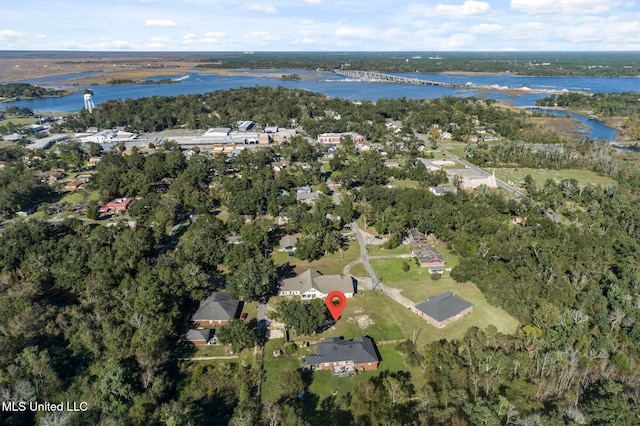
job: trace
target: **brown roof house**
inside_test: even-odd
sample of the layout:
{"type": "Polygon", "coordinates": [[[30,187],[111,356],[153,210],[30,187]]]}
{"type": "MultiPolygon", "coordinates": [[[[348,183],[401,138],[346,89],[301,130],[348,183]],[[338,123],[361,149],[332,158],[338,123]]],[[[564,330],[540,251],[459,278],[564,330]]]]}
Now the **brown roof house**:
{"type": "Polygon", "coordinates": [[[191,321],[199,325],[224,325],[229,321],[237,317],[240,305],[239,301],[233,299],[229,293],[223,292],[214,292],[206,299],[200,302],[199,308],[192,316],[191,321]]]}
{"type": "Polygon", "coordinates": [[[341,337],[326,338],[324,341],[317,344],[317,354],[305,356],[304,367],[311,370],[332,370],[335,376],[354,374],[358,371],[367,370],[377,370],[379,365],[380,359],[374,341],[369,337],[363,335],[352,340],[345,340],[341,337]]]}
{"type": "Polygon", "coordinates": [[[335,290],[340,291],[348,298],[353,296],[355,289],[353,278],[339,275],[323,275],[314,270],[310,269],[294,278],[283,279],[280,284],[279,296],[299,296],[303,299],[325,298],[330,292],[335,290]]]}
{"type": "Polygon", "coordinates": [[[184,339],[184,341],[193,345],[198,346],[203,346],[209,343],[211,335],[211,329],[189,329],[184,339]]]}
{"type": "Polygon", "coordinates": [[[416,247],[412,250],[412,254],[417,257],[418,262],[420,267],[438,267],[442,268],[445,264],[445,261],[435,248],[428,246],[420,246],[416,247]]]}
{"type": "Polygon", "coordinates": [[[429,296],[426,301],[415,306],[415,311],[419,316],[438,328],[442,328],[451,322],[457,320],[470,313],[473,309],[473,304],[448,291],[436,296],[429,296]]]}

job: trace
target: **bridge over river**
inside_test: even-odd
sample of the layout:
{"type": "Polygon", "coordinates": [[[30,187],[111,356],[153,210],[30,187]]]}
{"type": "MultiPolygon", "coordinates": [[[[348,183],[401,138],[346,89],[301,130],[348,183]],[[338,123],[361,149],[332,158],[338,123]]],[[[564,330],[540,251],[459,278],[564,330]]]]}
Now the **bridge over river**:
{"type": "Polygon", "coordinates": [[[388,82],[408,84],[436,86],[450,88],[471,88],[476,86],[471,83],[461,84],[455,84],[415,78],[411,78],[382,73],[371,71],[349,70],[339,70],[337,69],[333,71],[339,75],[344,77],[361,81],[380,82],[388,82]]]}

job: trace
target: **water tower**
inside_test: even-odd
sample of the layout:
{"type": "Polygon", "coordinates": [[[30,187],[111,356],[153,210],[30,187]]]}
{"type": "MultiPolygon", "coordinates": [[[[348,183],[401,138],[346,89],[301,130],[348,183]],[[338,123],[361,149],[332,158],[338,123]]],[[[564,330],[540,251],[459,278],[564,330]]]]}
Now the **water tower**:
{"type": "Polygon", "coordinates": [[[95,106],[92,98],[92,94],[90,93],[85,93],[84,96],[84,108],[90,113],[92,113],[92,111],[95,106]]]}

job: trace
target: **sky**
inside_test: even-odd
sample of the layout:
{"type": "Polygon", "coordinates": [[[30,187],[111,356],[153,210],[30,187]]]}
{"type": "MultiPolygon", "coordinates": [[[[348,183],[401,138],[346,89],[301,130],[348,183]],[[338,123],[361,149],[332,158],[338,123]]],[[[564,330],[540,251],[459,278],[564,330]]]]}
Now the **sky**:
{"type": "Polygon", "coordinates": [[[640,51],[640,6],[633,0],[325,0],[90,0],[12,0],[3,0],[0,27],[0,50],[171,51],[560,51],[640,51]]]}

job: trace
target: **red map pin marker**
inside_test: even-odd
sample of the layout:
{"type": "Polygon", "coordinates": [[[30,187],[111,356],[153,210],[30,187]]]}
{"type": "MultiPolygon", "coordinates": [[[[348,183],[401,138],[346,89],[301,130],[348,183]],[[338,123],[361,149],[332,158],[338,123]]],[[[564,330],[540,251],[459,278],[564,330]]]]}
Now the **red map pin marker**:
{"type": "Polygon", "coordinates": [[[331,291],[327,296],[325,300],[326,305],[331,314],[335,321],[339,319],[343,311],[346,306],[346,298],[344,294],[340,291],[331,291]]]}

